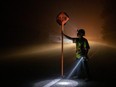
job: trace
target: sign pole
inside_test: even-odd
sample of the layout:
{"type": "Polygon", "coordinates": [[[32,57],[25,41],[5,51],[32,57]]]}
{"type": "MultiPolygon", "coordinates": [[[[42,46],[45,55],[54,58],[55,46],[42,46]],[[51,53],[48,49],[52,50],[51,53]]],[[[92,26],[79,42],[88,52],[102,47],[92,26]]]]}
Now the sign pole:
{"type": "Polygon", "coordinates": [[[64,29],[64,25],[62,23],[61,30],[61,38],[62,36],[61,40],[62,38],[61,42],[62,40],[61,44],[62,42],[61,47],[61,74],[63,78],[64,68],[64,55],[63,55],[64,53],[63,46],[64,48],[63,43],[64,43],[63,36],[63,32],[62,32],[64,29]]]}
{"type": "Polygon", "coordinates": [[[59,25],[61,25],[61,76],[63,77],[64,70],[63,72],[64,68],[64,62],[63,49],[63,45],[64,41],[63,40],[63,34],[64,26],[69,19],[69,16],[64,12],[60,12],[57,16],[56,20],[59,25]]]}

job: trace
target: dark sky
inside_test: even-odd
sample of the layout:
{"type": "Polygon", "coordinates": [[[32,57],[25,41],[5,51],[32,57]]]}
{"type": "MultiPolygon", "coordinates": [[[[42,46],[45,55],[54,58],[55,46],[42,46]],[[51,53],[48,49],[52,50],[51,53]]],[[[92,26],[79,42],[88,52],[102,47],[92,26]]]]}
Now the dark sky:
{"type": "Polygon", "coordinates": [[[102,28],[103,28],[102,32],[102,36],[103,40],[109,44],[111,44],[115,46],[116,42],[115,38],[116,40],[116,5],[115,0],[104,0],[103,7],[104,8],[102,12],[102,17],[104,21],[103,24],[102,28]]]}
{"type": "MultiPolygon", "coordinates": [[[[60,27],[56,22],[56,18],[57,14],[61,11],[64,11],[69,15],[70,19],[66,25],[65,27],[65,31],[68,35],[72,36],[76,36],[75,31],[77,28],[84,28],[86,31],[86,35],[89,40],[94,40],[98,41],[102,39],[102,36],[107,41],[104,37],[108,35],[103,31],[106,30],[106,33],[108,29],[105,29],[105,26],[108,26],[106,22],[108,22],[107,19],[108,16],[112,21],[113,17],[110,15],[105,15],[111,10],[114,12],[114,9],[111,8],[112,3],[113,5],[113,0],[109,0],[111,1],[110,5],[107,1],[108,0],[104,0],[105,3],[104,4],[102,0],[57,0],[52,1],[46,0],[12,0],[8,1],[2,1],[2,14],[1,18],[2,23],[1,28],[1,48],[17,47],[34,44],[41,44],[49,42],[49,36],[52,35],[60,35],[60,27]],[[106,9],[109,8],[109,10],[106,9]],[[104,25],[104,30],[103,28],[104,25]]],[[[112,13],[112,14],[116,14],[114,13],[112,13]]]]}

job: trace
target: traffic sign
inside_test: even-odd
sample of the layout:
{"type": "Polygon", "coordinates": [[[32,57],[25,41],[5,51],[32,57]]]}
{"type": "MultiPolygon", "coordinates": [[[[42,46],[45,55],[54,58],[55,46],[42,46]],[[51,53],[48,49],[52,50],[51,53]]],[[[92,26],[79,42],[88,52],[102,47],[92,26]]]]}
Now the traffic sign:
{"type": "Polygon", "coordinates": [[[69,16],[64,12],[62,12],[64,11],[60,12],[57,16],[56,20],[59,25],[65,25],[68,20],[69,20],[69,16]]]}

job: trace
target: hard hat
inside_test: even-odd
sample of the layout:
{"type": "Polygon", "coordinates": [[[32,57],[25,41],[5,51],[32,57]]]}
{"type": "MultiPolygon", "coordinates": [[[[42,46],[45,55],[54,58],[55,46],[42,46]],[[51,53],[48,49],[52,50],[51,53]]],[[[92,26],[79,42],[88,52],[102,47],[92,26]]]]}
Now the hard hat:
{"type": "Polygon", "coordinates": [[[85,30],[84,29],[81,29],[77,30],[77,35],[85,36],[85,30]]]}

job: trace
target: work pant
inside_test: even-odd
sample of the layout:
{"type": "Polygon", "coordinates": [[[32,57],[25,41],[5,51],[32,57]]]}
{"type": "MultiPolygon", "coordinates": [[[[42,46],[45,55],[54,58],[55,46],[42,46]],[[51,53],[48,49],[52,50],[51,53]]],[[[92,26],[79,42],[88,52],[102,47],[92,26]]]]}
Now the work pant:
{"type": "MultiPolygon", "coordinates": [[[[80,76],[82,76],[82,78],[88,78],[89,80],[90,76],[90,72],[88,64],[88,59],[84,58],[82,62],[81,63],[81,67],[80,65],[81,69],[80,72],[80,76]]],[[[77,73],[78,75],[78,72],[77,73]]]]}
{"type": "Polygon", "coordinates": [[[87,57],[82,57],[80,58],[75,60],[73,65],[71,69],[70,70],[70,71],[67,76],[68,80],[70,78],[74,78],[72,77],[77,76],[77,78],[89,78],[90,76],[88,64],[88,62],[86,58],[87,57]]]}

